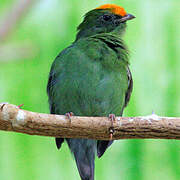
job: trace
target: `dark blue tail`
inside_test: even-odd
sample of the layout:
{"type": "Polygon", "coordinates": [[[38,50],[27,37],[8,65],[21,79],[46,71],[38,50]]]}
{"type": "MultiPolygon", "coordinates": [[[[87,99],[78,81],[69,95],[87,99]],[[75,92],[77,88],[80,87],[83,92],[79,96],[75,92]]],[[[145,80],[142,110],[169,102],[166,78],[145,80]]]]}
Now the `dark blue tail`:
{"type": "Polygon", "coordinates": [[[94,180],[94,162],[96,149],[97,145],[97,141],[96,140],[78,139],[66,139],[69,147],[74,155],[78,169],[80,175],[82,180],[94,180]]]}

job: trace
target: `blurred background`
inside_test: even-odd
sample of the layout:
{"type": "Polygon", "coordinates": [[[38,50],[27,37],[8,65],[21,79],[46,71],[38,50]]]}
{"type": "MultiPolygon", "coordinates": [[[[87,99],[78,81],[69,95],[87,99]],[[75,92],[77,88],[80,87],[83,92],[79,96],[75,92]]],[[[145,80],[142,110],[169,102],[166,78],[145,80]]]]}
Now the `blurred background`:
{"type": "MultiPolygon", "coordinates": [[[[128,107],[125,111],[124,116],[133,116],[150,115],[152,111],[161,116],[180,116],[180,69],[180,50],[180,15],[179,10],[180,4],[180,0],[103,0],[99,1],[95,0],[41,0],[37,1],[29,0],[1,0],[0,5],[0,102],[7,102],[18,105],[24,104],[23,109],[38,112],[49,113],[46,90],[47,79],[51,64],[61,50],[71,44],[74,40],[76,33],[76,27],[82,20],[84,14],[88,11],[104,3],[114,3],[125,7],[126,11],[136,16],[137,18],[129,22],[125,39],[131,53],[131,69],[134,81],[134,88],[131,100],[128,107]]],[[[32,136],[15,133],[0,131],[0,179],[3,180],[75,180],[80,180],[75,163],[68,149],[65,143],[59,152],[54,144],[54,138],[32,136]]],[[[180,180],[180,146],[179,141],[171,140],[118,140],[113,145],[101,159],[96,159],[96,164],[95,179],[100,180],[157,180],[161,179],[166,180],[180,180]]]]}

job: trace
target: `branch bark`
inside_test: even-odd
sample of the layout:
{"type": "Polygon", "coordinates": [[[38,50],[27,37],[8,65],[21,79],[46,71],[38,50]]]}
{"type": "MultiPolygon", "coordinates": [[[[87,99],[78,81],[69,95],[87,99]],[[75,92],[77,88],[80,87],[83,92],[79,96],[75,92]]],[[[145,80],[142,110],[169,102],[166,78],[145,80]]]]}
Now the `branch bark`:
{"type": "Polygon", "coordinates": [[[116,121],[112,123],[107,117],[87,117],[73,116],[70,121],[66,116],[62,115],[55,115],[39,113],[32,112],[20,109],[16,106],[11,104],[1,103],[0,106],[0,130],[18,132],[27,134],[32,135],[36,135],[57,137],[70,138],[86,138],[104,140],[109,140],[110,134],[110,129],[113,129],[114,131],[112,139],[144,139],[148,138],[155,139],[180,139],[180,118],[172,117],[161,117],[154,114],[149,116],[135,117],[116,117],[116,121]]]}

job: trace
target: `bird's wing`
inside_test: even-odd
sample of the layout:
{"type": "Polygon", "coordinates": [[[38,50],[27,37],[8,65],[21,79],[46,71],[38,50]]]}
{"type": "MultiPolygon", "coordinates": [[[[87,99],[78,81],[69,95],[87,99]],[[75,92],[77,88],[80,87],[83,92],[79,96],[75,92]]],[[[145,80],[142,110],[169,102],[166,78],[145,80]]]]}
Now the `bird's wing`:
{"type": "Polygon", "coordinates": [[[128,83],[128,88],[126,92],[125,99],[124,109],[126,107],[130,99],[133,87],[133,82],[132,75],[130,71],[129,67],[127,67],[127,71],[128,83]]]}
{"type": "Polygon", "coordinates": [[[98,140],[97,145],[97,155],[99,159],[103,154],[104,154],[106,150],[113,142],[113,141],[98,140]]]}
{"type": "MultiPolygon", "coordinates": [[[[133,87],[133,84],[132,75],[130,71],[129,67],[127,67],[127,72],[128,82],[128,86],[125,97],[125,101],[123,109],[126,107],[130,99],[133,87]]],[[[114,141],[104,141],[98,140],[97,145],[97,155],[99,158],[104,154],[106,150],[113,142],[114,141]]]]}

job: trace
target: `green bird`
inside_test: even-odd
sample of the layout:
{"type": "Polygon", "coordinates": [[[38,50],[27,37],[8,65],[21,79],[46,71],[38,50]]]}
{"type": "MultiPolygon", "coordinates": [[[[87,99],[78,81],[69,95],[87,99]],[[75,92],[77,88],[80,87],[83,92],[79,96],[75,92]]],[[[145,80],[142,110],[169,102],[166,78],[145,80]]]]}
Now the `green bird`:
{"type": "MultiPolygon", "coordinates": [[[[123,111],[129,101],[132,90],[133,83],[130,70],[129,69],[128,51],[122,39],[126,26],[126,22],[131,19],[135,18],[133,15],[129,14],[120,6],[112,4],[106,4],[90,11],[86,14],[82,23],[78,26],[78,30],[75,41],[58,55],[53,63],[50,71],[47,89],[51,114],[64,114],[71,112],[78,116],[107,116],[111,114],[122,116],[123,111]]],[[[67,143],[75,158],[78,170],[82,180],[94,180],[94,165],[95,153],[100,158],[104,153],[108,147],[112,144],[112,140],[107,141],[86,139],[71,139],[66,138],[67,143]]],[[[56,138],[56,143],[58,150],[64,141],[64,138],[56,138]]],[[[111,119],[115,118],[111,115],[110,115],[111,119]]]]}

